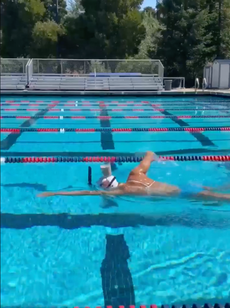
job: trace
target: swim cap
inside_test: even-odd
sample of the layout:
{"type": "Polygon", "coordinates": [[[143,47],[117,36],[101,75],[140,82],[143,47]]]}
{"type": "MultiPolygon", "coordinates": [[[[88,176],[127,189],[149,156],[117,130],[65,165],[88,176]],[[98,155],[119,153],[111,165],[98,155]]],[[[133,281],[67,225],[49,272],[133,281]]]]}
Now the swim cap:
{"type": "Polygon", "coordinates": [[[106,189],[117,188],[119,184],[117,181],[115,176],[111,175],[107,177],[104,177],[100,178],[98,182],[97,183],[101,188],[106,189]]]}

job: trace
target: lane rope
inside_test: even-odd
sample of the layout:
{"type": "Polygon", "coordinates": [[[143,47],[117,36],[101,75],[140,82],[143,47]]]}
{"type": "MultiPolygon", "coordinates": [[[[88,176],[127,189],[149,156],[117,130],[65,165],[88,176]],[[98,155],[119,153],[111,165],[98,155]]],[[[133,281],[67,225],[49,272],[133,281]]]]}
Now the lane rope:
{"type": "MultiPolygon", "coordinates": [[[[135,106],[144,106],[147,104],[143,103],[138,103],[134,102],[132,103],[128,102],[124,103],[125,102],[117,103],[85,103],[77,102],[73,102],[71,103],[63,103],[58,105],[61,106],[74,106],[78,105],[82,107],[89,106],[95,107],[100,106],[107,106],[105,107],[114,106],[129,106],[130,108],[130,105],[135,106]]],[[[0,106],[47,106],[51,106],[55,104],[51,103],[37,103],[32,102],[28,103],[1,103],[0,106]]],[[[162,102],[158,103],[153,103],[149,102],[150,105],[157,107],[177,106],[181,106],[181,107],[185,105],[184,103],[166,103],[162,102]]],[[[204,107],[208,105],[218,105],[218,103],[215,104],[211,103],[203,103],[206,105],[202,106],[202,103],[195,102],[195,106],[200,107],[204,107]]],[[[228,107],[230,103],[220,102],[221,106],[225,106],[228,107]]]]}
{"type": "MultiPolygon", "coordinates": [[[[95,163],[108,162],[119,162],[134,163],[139,162],[143,160],[144,156],[136,157],[130,156],[108,157],[104,157],[94,156],[90,157],[85,157],[1,157],[1,164],[8,163],[50,163],[48,162],[57,163],[65,162],[82,163],[86,163],[91,162],[95,163]]],[[[225,156],[160,156],[158,160],[162,161],[207,161],[209,162],[230,161],[230,155],[225,156]]]]}
{"type": "MultiPolygon", "coordinates": [[[[186,115],[180,116],[168,115],[166,116],[42,116],[35,116],[32,118],[49,119],[63,119],[67,118],[76,119],[106,119],[104,120],[111,119],[145,119],[149,118],[156,119],[162,119],[166,118],[173,119],[181,119],[200,118],[230,118],[230,114],[229,116],[214,115],[216,116],[194,116],[186,115]]],[[[0,116],[1,119],[13,118],[20,119],[28,119],[32,117],[30,116],[0,116]]]]}
{"type": "MultiPolygon", "coordinates": [[[[115,308],[125,308],[125,307],[130,308],[175,308],[179,307],[186,308],[230,308],[230,303],[222,304],[217,303],[213,305],[207,303],[203,305],[197,304],[195,303],[191,305],[185,304],[181,303],[183,304],[174,305],[176,304],[167,305],[161,304],[163,305],[158,305],[158,306],[154,304],[146,305],[142,305],[138,306],[132,305],[127,306],[119,305],[115,308]]],[[[111,306],[106,306],[106,308],[114,308],[116,307],[109,305],[111,306]]],[[[88,306],[83,308],[93,308],[95,307],[91,307],[88,306]]],[[[101,306],[97,306],[96,308],[102,308],[101,306]]],[[[79,308],[79,306],[75,306],[74,308],[79,308]]]]}
{"type": "MultiPolygon", "coordinates": [[[[161,112],[166,110],[166,111],[170,110],[179,111],[183,110],[184,111],[205,111],[209,110],[220,111],[227,111],[230,109],[228,108],[217,108],[219,109],[213,108],[205,108],[201,109],[191,108],[168,108],[164,109],[160,108],[156,108],[148,109],[150,108],[142,109],[132,109],[128,108],[126,109],[122,109],[118,108],[120,109],[107,109],[108,111],[117,112],[131,111],[134,112],[155,111],[159,111],[161,112]]],[[[49,111],[54,112],[63,112],[70,111],[87,112],[91,111],[90,112],[100,111],[102,110],[98,108],[92,109],[87,108],[83,109],[76,108],[72,109],[62,109],[50,108],[49,111]]],[[[0,110],[5,112],[26,111],[38,111],[42,109],[38,109],[28,108],[29,109],[22,108],[18,109],[12,108],[4,109],[6,108],[0,110]]]]}
{"type": "MultiPolygon", "coordinates": [[[[144,305],[137,306],[133,305],[125,305],[127,306],[121,305],[114,306],[110,305],[106,306],[105,308],[127,308],[175,308],[179,307],[186,308],[230,308],[230,303],[222,304],[217,303],[213,305],[209,304],[206,303],[202,305],[198,304],[195,303],[191,305],[187,304],[183,304],[183,302],[179,305],[172,304],[166,305],[162,304],[157,306],[156,304],[144,305]]],[[[86,307],[83,308],[96,308],[88,306],[86,307]]],[[[74,308],[79,308],[79,306],[74,306],[74,308]]],[[[95,307],[98,308],[103,308],[100,306],[95,307]]]]}
{"type": "MultiPolygon", "coordinates": [[[[91,103],[95,104],[112,103],[118,104],[121,102],[114,100],[95,101],[83,100],[85,101],[77,100],[59,101],[45,100],[47,101],[41,100],[30,101],[26,100],[1,100],[2,103],[8,103],[6,104],[17,103],[26,103],[24,104],[33,103],[41,104],[60,103],[75,103],[77,102],[83,104],[87,104],[91,103]]],[[[134,101],[128,100],[123,102],[129,104],[140,103],[144,104],[155,103],[159,103],[159,104],[163,103],[167,104],[168,103],[188,103],[211,103],[209,104],[217,103],[221,103],[230,104],[230,100],[227,96],[224,100],[206,100],[202,98],[202,100],[195,100],[183,98],[183,101],[169,100],[169,99],[162,101],[155,100],[151,101],[134,101]]]]}
{"type": "Polygon", "coordinates": [[[183,131],[188,132],[193,132],[214,131],[230,131],[230,127],[180,127],[176,128],[172,127],[174,128],[1,128],[0,131],[2,133],[14,133],[19,134],[25,132],[36,132],[51,133],[58,132],[62,133],[69,132],[78,132],[78,133],[82,132],[86,133],[99,132],[179,132],[183,131]]]}

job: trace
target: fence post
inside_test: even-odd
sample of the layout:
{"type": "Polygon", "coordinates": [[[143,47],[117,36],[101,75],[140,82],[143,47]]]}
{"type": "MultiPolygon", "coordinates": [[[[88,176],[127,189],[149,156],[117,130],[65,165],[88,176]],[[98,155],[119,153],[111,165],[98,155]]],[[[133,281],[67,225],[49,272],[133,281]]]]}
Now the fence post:
{"type": "MultiPolygon", "coordinates": [[[[30,80],[29,63],[30,64],[31,59],[29,59],[26,65],[26,85],[28,85],[30,80]]],[[[23,72],[24,70],[24,64],[23,66],[23,72]]]]}

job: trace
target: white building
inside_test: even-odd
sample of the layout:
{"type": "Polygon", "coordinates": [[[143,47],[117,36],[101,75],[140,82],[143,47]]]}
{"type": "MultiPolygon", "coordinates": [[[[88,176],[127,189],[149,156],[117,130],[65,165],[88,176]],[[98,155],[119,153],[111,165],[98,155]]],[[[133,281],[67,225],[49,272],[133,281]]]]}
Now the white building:
{"type": "Polygon", "coordinates": [[[209,64],[204,67],[203,76],[206,79],[208,88],[221,89],[229,89],[230,87],[230,59],[222,60],[217,59],[213,63],[209,64]]]}

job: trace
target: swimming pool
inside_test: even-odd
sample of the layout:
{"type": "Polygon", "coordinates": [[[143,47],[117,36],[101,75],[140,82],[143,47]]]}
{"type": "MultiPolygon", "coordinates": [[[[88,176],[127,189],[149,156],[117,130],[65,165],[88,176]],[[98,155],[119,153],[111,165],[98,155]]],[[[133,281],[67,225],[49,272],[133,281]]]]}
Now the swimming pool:
{"type": "MultiPolygon", "coordinates": [[[[151,201],[138,198],[121,198],[107,204],[103,203],[100,197],[59,197],[40,199],[35,196],[45,190],[89,189],[87,182],[87,169],[91,165],[93,183],[100,177],[100,163],[63,163],[57,164],[22,164],[18,163],[1,165],[1,253],[2,277],[1,300],[2,306],[23,306],[60,307],[117,305],[166,304],[217,302],[224,303],[230,299],[230,249],[229,245],[230,229],[230,204],[218,208],[214,202],[207,208],[200,202],[179,201],[174,199],[151,201]]],[[[1,96],[1,129],[23,129],[19,134],[1,131],[1,157],[67,157],[104,156],[125,157],[151,149],[160,155],[190,156],[195,155],[230,155],[230,131],[215,131],[217,127],[228,128],[230,121],[230,99],[215,96],[151,97],[99,97],[1,96]],[[172,129],[195,127],[211,129],[206,131],[178,131],[172,129]],[[62,132],[38,132],[31,129],[58,129],[62,132]],[[170,128],[170,131],[144,131],[145,128],[170,128]],[[113,131],[115,129],[128,128],[133,131],[113,131]],[[90,128],[98,130],[91,132],[82,130],[90,128]],[[74,128],[79,130],[66,132],[74,128]]],[[[167,161],[152,165],[149,175],[157,180],[179,185],[185,182],[195,182],[208,186],[219,186],[230,181],[230,171],[225,163],[190,161],[183,162],[167,161]]],[[[120,181],[125,181],[129,171],[136,163],[121,163],[114,165],[114,173],[120,181]]]]}

